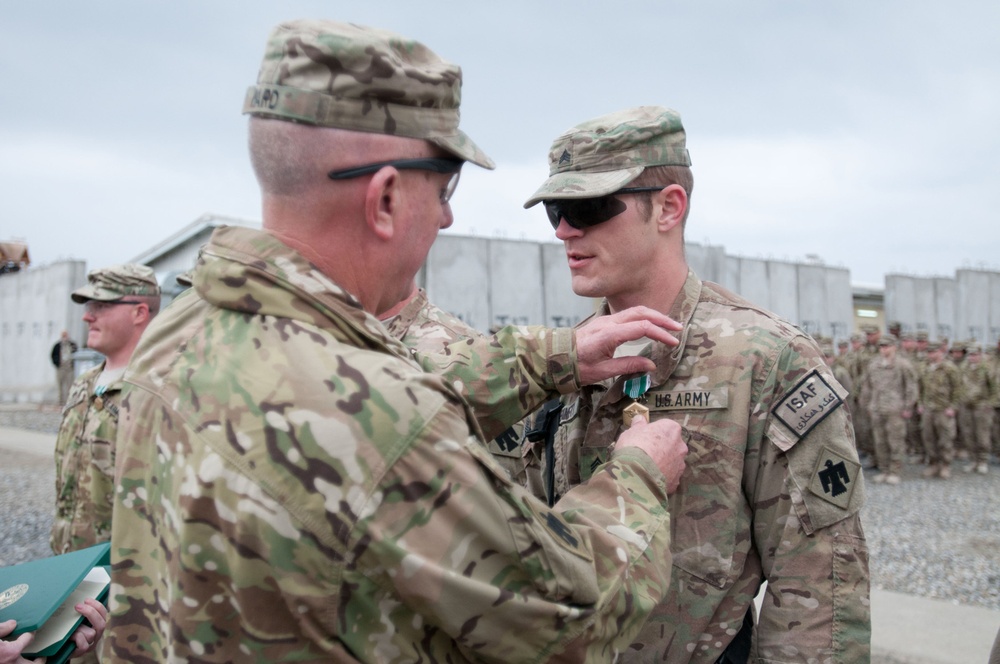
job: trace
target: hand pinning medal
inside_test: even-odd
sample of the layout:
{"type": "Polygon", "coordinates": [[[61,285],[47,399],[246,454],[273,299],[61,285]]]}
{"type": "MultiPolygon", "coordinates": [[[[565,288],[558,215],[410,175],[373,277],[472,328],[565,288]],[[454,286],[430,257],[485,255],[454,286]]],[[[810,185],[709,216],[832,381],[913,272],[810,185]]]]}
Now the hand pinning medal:
{"type": "Polygon", "coordinates": [[[649,423],[649,409],[641,403],[646,401],[644,395],[650,386],[650,378],[647,373],[637,378],[627,379],[624,384],[623,391],[626,395],[633,399],[633,403],[623,409],[622,415],[624,427],[629,428],[637,417],[638,417],[649,423]]]}

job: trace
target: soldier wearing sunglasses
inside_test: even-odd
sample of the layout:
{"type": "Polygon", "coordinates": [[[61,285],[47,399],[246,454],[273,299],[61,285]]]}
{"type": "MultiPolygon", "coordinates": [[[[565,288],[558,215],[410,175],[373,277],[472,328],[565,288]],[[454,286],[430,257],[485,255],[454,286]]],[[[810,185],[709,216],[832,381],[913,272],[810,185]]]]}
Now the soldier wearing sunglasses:
{"type": "Polygon", "coordinates": [[[702,281],[686,264],[683,238],[694,183],[680,115],[663,107],[639,107],[617,112],[578,125],[555,139],[549,154],[550,176],[524,205],[543,204],[557,237],[564,242],[575,294],[604,299],[598,318],[640,304],[662,312],[685,325],[677,349],[652,341],[636,351],[657,363],[654,371],[611,379],[564,398],[557,416],[551,403],[530,426],[524,456],[530,489],[551,501],[594,477],[614,453],[614,440],[633,417],[680,422],[690,450],[679,490],[670,498],[673,560],[669,592],[622,659],[631,662],[869,661],[870,640],[868,552],[859,517],[865,493],[846,405],[847,392],[834,378],[814,340],[788,322],[713,283],[702,281]],[[760,615],[755,614],[753,599],[764,581],[768,583],[760,615]],[[552,424],[542,433],[542,419],[552,424]]]}

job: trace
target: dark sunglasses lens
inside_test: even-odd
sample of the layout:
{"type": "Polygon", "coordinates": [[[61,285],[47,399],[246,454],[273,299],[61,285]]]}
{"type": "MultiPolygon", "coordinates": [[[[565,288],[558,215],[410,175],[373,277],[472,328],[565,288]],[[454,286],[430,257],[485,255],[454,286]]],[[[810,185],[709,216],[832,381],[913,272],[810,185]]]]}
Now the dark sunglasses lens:
{"type": "Polygon", "coordinates": [[[584,199],[573,199],[545,202],[546,211],[550,222],[554,229],[558,227],[560,219],[564,218],[571,227],[579,229],[587,228],[609,220],[625,211],[627,207],[625,203],[613,196],[584,199]]]}

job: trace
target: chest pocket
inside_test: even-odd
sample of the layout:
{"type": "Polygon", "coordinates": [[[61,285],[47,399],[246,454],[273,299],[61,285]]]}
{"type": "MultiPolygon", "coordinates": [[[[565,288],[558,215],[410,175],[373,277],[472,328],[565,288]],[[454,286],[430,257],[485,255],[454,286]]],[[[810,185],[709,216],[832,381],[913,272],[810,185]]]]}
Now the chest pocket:
{"type": "Polygon", "coordinates": [[[696,430],[685,428],[684,433],[689,449],[686,459],[686,467],[678,491],[670,497],[673,566],[717,588],[725,588],[738,576],[750,546],[750,511],[742,490],[743,457],[740,452],[696,430]]]}

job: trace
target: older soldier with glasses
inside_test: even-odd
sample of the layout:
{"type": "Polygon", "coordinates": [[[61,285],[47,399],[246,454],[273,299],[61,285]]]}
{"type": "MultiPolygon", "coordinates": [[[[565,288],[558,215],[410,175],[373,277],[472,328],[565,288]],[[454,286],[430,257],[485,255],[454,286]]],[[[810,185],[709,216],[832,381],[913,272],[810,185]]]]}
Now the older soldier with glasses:
{"type": "Polygon", "coordinates": [[[310,20],[281,24],[271,34],[257,83],[247,94],[250,154],[262,193],[263,231],[229,227],[215,231],[191,276],[193,284],[150,329],[130,366],[113,534],[112,613],[105,661],[321,662],[613,661],[667,589],[670,520],[665,503],[682,470],[685,450],[678,425],[639,425],[620,436],[616,453],[591,481],[551,509],[516,486],[486,452],[485,441],[549,397],[636,367],[633,358],[612,358],[616,345],[646,335],[670,345],[676,322],[652,311],[631,311],[587,330],[507,327],[492,338],[461,340],[438,357],[411,354],[376,318],[413,294],[413,280],[439,230],[451,224],[450,200],[462,162],[492,167],[492,161],[457,127],[461,71],[415,41],[388,32],[335,22],[310,20]],[[448,376],[427,372],[424,367],[451,366],[448,376]]]}
{"type": "Polygon", "coordinates": [[[564,399],[557,418],[548,406],[543,415],[556,429],[534,437],[525,454],[530,488],[553,501],[596,477],[594,472],[614,454],[613,440],[637,418],[680,423],[690,450],[679,490],[670,499],[672,526],[670,590],[621,661],[661,662],[868,661],[870,637],[868,554],[859,516],[864,497],[863,482],[846,407],[847,392],[832,374],[814,340],[789,323],[692,272],[685,261],[684,234],[693,182],[683,126],[675,110],[638,106],[579,124],[555,139],[549,152],[550,176],[524,205],[543,204],[557,238],[563,240],[575,294],[605,298],[597,319],[639,304],[661,311],[684,325],[677,349],[652,340],[634,351],[655,361],[656,369],[602,382],[564,399]],[[755,615],[753,599],[766,580],[761,615],[755,615]]]}

